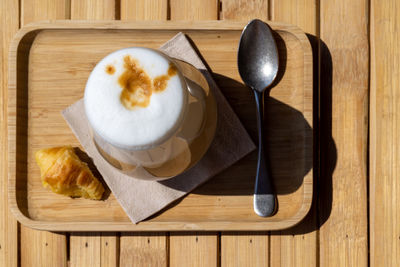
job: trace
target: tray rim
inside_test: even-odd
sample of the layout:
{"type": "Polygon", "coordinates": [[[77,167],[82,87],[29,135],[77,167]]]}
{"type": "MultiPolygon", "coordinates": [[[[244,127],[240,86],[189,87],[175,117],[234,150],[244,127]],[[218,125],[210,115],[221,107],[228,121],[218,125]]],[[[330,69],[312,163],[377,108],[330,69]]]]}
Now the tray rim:
{"type": "MultiPolygon", "coordinates": [[[[29,33],[40,30],[97,30],[206,30],[242,30],[247,23],[246,21],[111,21],[46,20],[28,24],[19,30],[10,44],[9,57],[7,120],[8,130],[8,196],[9,208],[17,220],[24,225],[38,230],[59,231],[156,231],[256,231],[282,230],[289,228],[301,222],[310,210],[313,197],[313,167],[303,179],[304,189],[302,203],[297,213],[288,219],[281,221],[249,222],[237,221],[233,222],[223,221],[199,221],[193,222],[171,221],[145,221],[135,224],[129,221],[123,222],[89,222],[81,221],[75,222],[41,221],[32,219],[24,215],[18,206],[16,191],[16,155],[17,138],[16,134],[17,106],[16,102],[17,92],[17,55],[20,42],[29,33]]],[[[280,22],[266,21],[273,29],[287,31],[293,34],[301,43],[304,53],[304,95],[310,95],[311,110],[313,110],[312,92],[313,88],[312,65],[312,52],[310,43],[304,32],[296,26],[280,22]]],[[[313,128],[313,111],[311,117],[310,124],[313,128]]]]}

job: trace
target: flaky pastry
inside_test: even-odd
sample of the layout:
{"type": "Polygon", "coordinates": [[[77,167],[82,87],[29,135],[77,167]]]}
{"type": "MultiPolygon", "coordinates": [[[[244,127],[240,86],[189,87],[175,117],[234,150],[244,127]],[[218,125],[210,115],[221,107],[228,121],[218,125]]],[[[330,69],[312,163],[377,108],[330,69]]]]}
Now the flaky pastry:
{"type": "Polygon", "coordinates": [[[72,197],[81,197],[91,199],[100,200],[104,192],[104,188],[101,182],[96,178],[94,176],[86,164],[79,159],[71,146],[64,146],[44,149],[37,151],[35,155],[36,161],[40,168],[41,172],[41,178],[43,186],[47,188],[49,187],[53,192],[72,197]]]}

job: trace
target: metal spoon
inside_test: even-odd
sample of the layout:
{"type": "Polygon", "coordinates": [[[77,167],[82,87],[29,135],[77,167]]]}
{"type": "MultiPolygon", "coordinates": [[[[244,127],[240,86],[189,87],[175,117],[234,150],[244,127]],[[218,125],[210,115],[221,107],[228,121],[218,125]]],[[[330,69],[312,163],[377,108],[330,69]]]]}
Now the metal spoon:
{"type": "Polygon", "coordinates": [[[259,144],[257,171],[254,195],[254,210],[257,215],[265,217],[273,215],[275,208],[275,197],[272,186],[267,160],[265,155],[263,121],[264,114],[263,105],[263,93],[273,82],[277,75],[279,63],[277,46],[270,27],[266,23],[256,19],[249,22],[244,29],[241,35],[238,52],[238,67],[240,75],[245,84],[254,91],[257,108],[257,113],[259,144]]]}

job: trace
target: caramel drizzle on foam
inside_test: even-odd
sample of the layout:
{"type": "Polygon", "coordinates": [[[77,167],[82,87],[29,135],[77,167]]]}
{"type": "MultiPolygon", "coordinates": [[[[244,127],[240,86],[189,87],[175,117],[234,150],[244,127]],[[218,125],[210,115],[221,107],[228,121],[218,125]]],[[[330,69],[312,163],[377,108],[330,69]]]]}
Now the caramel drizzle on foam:
{"type": "Polygon", "coordinates": [[[115,72],[115,67],[112,65],[107,65],[106,68],[106,72],[110,75],[114,74],[115,72]]]}
{"type": "MultiPolygon", "coordinates": [[[[147,107],[150,103],[150,99],[153,92],[156,93],[164,91],[166,88],[170,78],[177,74],[177,70],[174,64],[170,62],[167,74],[161,75],[156,77],[152,80],[148,74],[140,67],[136,59],[131,58],[128,54],[124,58],[124,71],[117,80],[123,90],[120,96],[120,100],[124,107],[132,111],[136,107],[147,107]]],[[[106,67],[106,72],[112,75],[115,71],[114,67],[110,65],[106,67]]]]}

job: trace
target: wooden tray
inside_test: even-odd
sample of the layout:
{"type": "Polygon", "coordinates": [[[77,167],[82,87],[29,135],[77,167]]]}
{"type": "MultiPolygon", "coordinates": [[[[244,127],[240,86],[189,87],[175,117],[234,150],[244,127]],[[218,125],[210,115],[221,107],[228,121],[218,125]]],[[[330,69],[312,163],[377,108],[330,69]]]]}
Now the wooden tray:
{"type": "Polygon", "coordinates": [[[267,125],[269,154],[279,205],[278,212],[272,218],[262,218],[253,213],[252,203],[257,153],[252,153],[187,196],[151,218],[136,225],[130,221],[112,194],[104,201],[94,201],[82,199],[73,199],[55,194],[41,186],[39,169],[34,161],[34,152],[42,147],[68,145],[79,146],[78,142],[61,116],[60,111],[81,98],[88,75],[97,62],[111,51],[125,47],[136,46],[158,47],[181,30],[192,39],[213,72],[216,81],[253,139],[257,140],[255,107],[252,92],[243,85],[237,71],[236,57],[238,42],[244,23],[236,22],[131,22],[111,21],[103,22],[52,21],[31,24],[20,30],[12,43],[10,53],[8,124],[9,134],[9,199],[11,210],[20,222],[33,228],[57,231],[133,231],[226,230],[274,230],[287,228],[299,222],[308,213],[312,200],[313,177],[312,82],[312,54],[310,44],[304,33],[294,26],[270,22],[277,34],[281,65],[278,81],[270,92],[270,98],[266,98],[267,125]]]}

